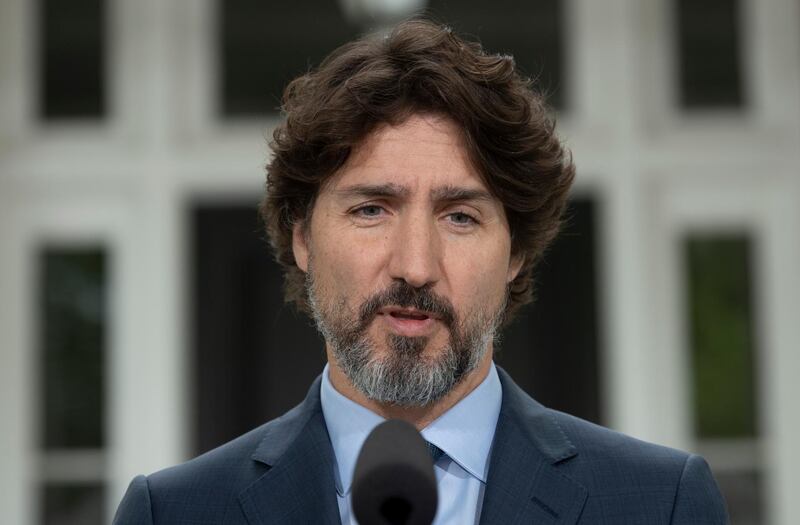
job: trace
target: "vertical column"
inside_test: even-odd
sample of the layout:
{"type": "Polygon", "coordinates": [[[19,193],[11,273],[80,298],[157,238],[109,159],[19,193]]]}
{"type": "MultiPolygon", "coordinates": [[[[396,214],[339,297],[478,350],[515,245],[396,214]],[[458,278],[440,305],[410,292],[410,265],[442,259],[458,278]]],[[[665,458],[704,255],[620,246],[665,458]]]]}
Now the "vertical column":
{"type": "Polygon", "coordinates": [[[127,37],[118,45],[133,47],[126,54],[138,70],[121,73],[128,78],[137,77],[122,99],[135,103],[135,111],[122,111],[134,123],[130,127],[142,152],[134,186],[136,190],[129,196],[125,230],[116,251],[118,274],[116,285],[120,325],[116,333],[113,365],[112,462],[109,508],[113,511],[131,478],[140,473],[146,474],[185,460],[187,456],[186,437],[187,418],[186,399],[188,368],[186,361],[182,307],[184,274],[182,264],[184,257],[181,223],[183,208],[176,186],[169,148],[172,144],[174,108],[170,89],[175,79],[171,53],[176,35],[172,30],[175,19],[169,3],[158,1],[117,0],[125,19],[136,25],[120,32],[127,37]]]}
{"type": "Polygon", "coordinates": [[[800,99],[797,94],[800,90],[800,35],[798,31],[800,23],[800,4],[793,0],[773,0],[767,1],[749,0],[742,2],[745,9],[742,18],[745,38],[743,44],[745,72],[747,76],[745,85],[753,104],[754,113],[763,125],[780,128],[785,145],[793,150],[800,138],[800,99]]]}
{"type": "Polygon", "coordinates": [[[577,97],[576,104],[588,129],[601,130],[611,136],[609,164],[611,172],[602,176],[601,231],[602,282],[605,287],[601,296],[605,299],[603,324],[606,328],[603,347],[606,421],[615,428],[640,437],[653,437],[650,413],[652,409],[648,356],[651,345],[649,334],[647,276],[648,204],[637,151],[641,142],[640,94],[637,89],[640,5],[634,0],[610,0],[606,2],[574,0],[571,11],[574,17],[573,43],[580,70],[576,72],[577,97]]]}
{"type": "Polygon", "coordinates": [[[36,4],[22,0],[8,0],[0,3],[0,94],[0,136],[25,136],[30,128],[29,118],[34,114],[35,72],[38,29],[35,24],[36,4]]]}
{"type": "Polygon", "coordinates": [[[797,313],[800,309],[800,279],[796,270],[800,265],[800,243],[797,236],[800,220],[797,205],[800,200],[800,183],[796,180],[800,167],[800,151],[796,148],[800,137],[800,48],[800,5],[793,0],[751,1],[745,3],[749,11],[747,18],[751,49],[747,62],[751,71],[750,90],[761,125],[770,131],[769,138],[781,144],[785,157],[779,160],[786,163],[786,184],[778,180],[775,201],[768,212],[768,224],[764,246],[763,291],[763,317],[758,320],[763,328],[765,348],[769,350],[760,379],[765,440],[764,449],[767,476],[765,491],[769,523],[787,525],[800,522],[800,513],[796,501],[800,486],[796,473],[800,465],[800,452],[797,447],[800,437],[800,419],[796,403],[800,395],[797,378],[800,374],[800,325],[797,321],[797,313]]]}
{"type": "Polygon", "coordinates": [[[32,89],[34,45],[35,36],[31,3],[23,0],[0,1],[0,115],[0,295],[4,303],[0,306],[0,412],[3,429],[0,433],[0,522],[26,524],[31,522],[34,509],[31,490],[33,482],[31,464],[32,458],[32,422],[30,377],[33,372],[32,353],[30,349],[31,276],[24,242],[21,234],[15,201],[18,197],[11,157],[14,152],[13,147],[23,141],[29,130],[29,118],[32,113],[32,89]]]}
{"type": "MultiPolygon", "coordinates": [[[[800,266],[800,241],[796,234],[800,225],[800,213],[796,205],[800,200],[800,183],[793,180],[783,191],[776,192],[774,206],[769,212],[765,235],[762,280],[764,288],[759,298],[763,305],[761,310],[763,318],[759,320],[763,330],[764,345],[768,352],[763,361],[761,388],[764,416],[762,420],[765,426],[764,453],[767,469],[767,475],[765,491],[769,522],[781,525],[800,523],[800,512],[796,500],[800,490],[800,480],[796,474],[800,464],[800,420],[797,403],[800,393],[797,382],[800,375],[800,352],[798,346],[800,331],[797,314],[800,309],[800,276],[797,271],[800,266]]],[[[792,178],[800,167],[800,162],[795,165],[792,178]]]]}
{"type": "Polygon", "coordinates": [[[16,207],[9,197],[15,188],[0,174],[0,294],[3,298],[2,314],[0,318],[0,332],[3,336],[0,351],[0,418],[3,422],[3,430],[0,434],[0,522],[26,524],[32,522],[34,508],[32,496],[33,483],[34,437],[34,419],[31,382],[34,372],[34,362],[31,347],[32,277],[28,250],[21,229],[16,207]]]}

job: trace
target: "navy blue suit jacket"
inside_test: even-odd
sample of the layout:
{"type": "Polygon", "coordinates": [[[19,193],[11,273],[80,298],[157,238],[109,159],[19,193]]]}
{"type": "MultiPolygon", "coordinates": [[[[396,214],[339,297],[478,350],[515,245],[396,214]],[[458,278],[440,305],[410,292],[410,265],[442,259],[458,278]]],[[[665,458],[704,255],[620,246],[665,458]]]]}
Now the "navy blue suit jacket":
{"type": "MultiPolygon", "coordinates": [[[[504,394],[494,441],[480,524],[562,524],[721,525],[727,523],[726,507],[706,462],[700,457],[640,441],[545,407],[528,397],[502,370],[498,370],[504,394]]],[[[115,525],[284,524],[340,524],[333,474],[334,457],[320,405],[320,379],[316,380],[304,401],[287,414],[187,463],[133,480],[114,518],[115,525]]]]}

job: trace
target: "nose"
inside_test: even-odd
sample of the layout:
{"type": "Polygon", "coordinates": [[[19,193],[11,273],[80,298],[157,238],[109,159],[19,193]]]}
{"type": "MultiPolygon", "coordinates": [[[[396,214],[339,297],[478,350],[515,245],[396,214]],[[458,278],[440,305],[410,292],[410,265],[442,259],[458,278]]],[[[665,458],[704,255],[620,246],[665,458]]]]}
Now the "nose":
{"type": "Polygon", "coordinates": [[[389,272],[392,279],[402,279],[413,287],[418,288],[434,284],[441,278],[441,240],[434,221],[427,213],[406,217],[399,222],[393,236],[389,272]]]}

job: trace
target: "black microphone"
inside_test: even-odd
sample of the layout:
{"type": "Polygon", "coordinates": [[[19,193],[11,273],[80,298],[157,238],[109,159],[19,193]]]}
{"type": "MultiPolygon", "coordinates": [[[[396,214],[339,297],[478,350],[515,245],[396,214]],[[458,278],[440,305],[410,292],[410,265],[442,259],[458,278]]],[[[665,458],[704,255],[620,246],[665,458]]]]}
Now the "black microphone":
{"type": "Polygon", "coordinates": [[[360,525],[430,525],[435,517],[438,497],[433,464],[424,439],[412,425],[400,420],[389,420],[380,424],[369,434],[359,454],[355,467],[352,492],[352,505],[354,514],[360,525]]]}

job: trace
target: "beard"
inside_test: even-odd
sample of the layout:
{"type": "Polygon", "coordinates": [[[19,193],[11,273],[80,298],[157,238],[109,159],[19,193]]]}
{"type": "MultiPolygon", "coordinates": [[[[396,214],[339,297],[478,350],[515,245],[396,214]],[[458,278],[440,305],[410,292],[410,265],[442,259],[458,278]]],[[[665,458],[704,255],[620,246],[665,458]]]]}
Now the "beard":
{"type": "Polygon", "coordinates": [[[491,343],[495,341],[508,301],[507,290],[501,303],[495,310],[487,311],[477,309],[459,318],[449,300],[437,294],[429,287],[414,288],[404,281],[395,281],[390,287],[367,298],[356,311],[349,307],[347,297],[330,298],[321,293],[314,278],[312,261],[310,259],[305,282],[308,300],[318,329],[328,344],[339,367],[357,390],[373,401],[404,407],[425,407],[443,398],[481,363],[491,343]],[[427,312],[445,325],[449,333],[448,343],[427,359],[422,355],[429,342],[427,337],[411,337],[388,333],[385,342],[389,353],[383,357],[379,356],[375,344],[367,334],[368,328],[381,309],[388,306],[411,308],[427,312]]]}

